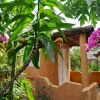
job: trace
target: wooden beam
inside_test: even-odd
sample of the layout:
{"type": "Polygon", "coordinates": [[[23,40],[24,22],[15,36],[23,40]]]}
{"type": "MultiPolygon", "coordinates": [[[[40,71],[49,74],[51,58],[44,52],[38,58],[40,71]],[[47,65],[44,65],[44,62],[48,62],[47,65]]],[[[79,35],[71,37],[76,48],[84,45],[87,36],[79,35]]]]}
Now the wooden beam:
{"type": "Polygon", "coordinates": [[[80,52],[81,62],[82,76],[82,81],[83,87],[85,87],[89,86],[88,73],[88,65],[87,54],[85,50],[86,36],[86,34],[80,34],[80,52]]]}

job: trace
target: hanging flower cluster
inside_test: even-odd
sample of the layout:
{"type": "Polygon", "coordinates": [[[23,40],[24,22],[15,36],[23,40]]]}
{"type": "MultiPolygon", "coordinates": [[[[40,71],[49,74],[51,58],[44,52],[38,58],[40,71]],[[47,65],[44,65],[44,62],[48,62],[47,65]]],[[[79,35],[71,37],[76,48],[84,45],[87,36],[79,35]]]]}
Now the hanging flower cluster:
{"type": "Polygon", "coordinates": [[[98,30],[93,31],[91,35],[88,39],[88,44],[87,42],[85,46],[87,47],[86,48],[86,52],[88,52],[92,49],[100,47],[100,28],[96,29],[98,30]]]}
{"type": "Polygon", "coordinates": [[[0,42],[7,43],[8,43],[8,39],[7,36],[2,36],[0,33],[0,42]]]}

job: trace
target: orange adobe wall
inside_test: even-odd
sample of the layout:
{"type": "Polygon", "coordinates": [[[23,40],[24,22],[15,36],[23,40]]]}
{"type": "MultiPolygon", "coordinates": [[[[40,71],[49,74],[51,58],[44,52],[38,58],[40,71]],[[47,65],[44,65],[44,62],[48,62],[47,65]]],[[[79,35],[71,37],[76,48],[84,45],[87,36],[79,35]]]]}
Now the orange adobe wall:
{"type": "Polygon", "coordinates": [[[97,87],[97,83],[95,83],[95,82],[89,85],[88,87],[84,88],[83,88],[82,84],[73,82],[66,82],[63,84],[59,86],[53,85],[51,83],[48,79],[49,78],[43,77],[36,77],[36,88],[35,86],[36,90],[36,96],[40,97],[38,100],[41,99],[40,95],[41,97],[41,93],[42,93],[46,94],[44,96],[48,97],[50,100],[52,99],[53,100],[100,100],[96,98],[99,96],[98,95],[97,92],[98,94],[97,87]],[[43,88],[39,88],[42,86],[46,87],[42,89],[43,88]]]}
{"type": "Polygon", "coordinates": [[[27,67],[25,71],[23,72],[26,73],[26,76],[30,81],[32,85],[33,89],[32,90],[33,94],[35,94],[34,87],[35,89],[35,78],[38,76],[40,76],[40,70],[35,68],[32,66],[31,67],[27,67]]]}
{"type": "Polygon", "coordinates": [[[70,74],[70,81],[78,83],[82,83],[82,76],[81,72],[75,71],[71,71],[70,74]]]}
{"type": "Polygon", "coordinates": [[[56,58],[56,62],[52,63],[48,57],[47,61],[44,57],[42,52],[40,50],[40,75],[44,77],[47,77],[50,81],[52,84],[57,85],[59,84],[58,79],[58,61],[57,63],[58,59],[58,56],[56,52],[55,51],[56,58]]]}
{"type": "Polygon", "coordinates": [[[100,87],[100,72],[92,72],[89,76],[89,83],[96,82],[97,82],[100,87]]]}
{"type": "MultiPolygon", "coordinates": [[[[89,84],[94,83],[92,82],[97,82],[100,87],[100,72],[95,72],[97,71],[93,72],[92,71],[89,75],[88,73],[89,84]]],[[[81,72],[75,71],[71,71],[70,73],[71,77],[70,75],[70,81],[80,83],[82,83],[82,77],[81,72]]]]}

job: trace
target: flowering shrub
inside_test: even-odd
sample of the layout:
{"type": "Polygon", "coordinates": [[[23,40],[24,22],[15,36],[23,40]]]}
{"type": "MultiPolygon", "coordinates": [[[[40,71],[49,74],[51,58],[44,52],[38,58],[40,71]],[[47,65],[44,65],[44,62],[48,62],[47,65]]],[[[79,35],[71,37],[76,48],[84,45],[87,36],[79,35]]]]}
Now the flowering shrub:
{"type": "Polygon", "coordinates": [[[100,47],[100,28],[96,29],[98,30],[93,31],[91,35],[88,39],[88,44],[87,42],[85,46],[87,47],[86,48],[87,53],[88,52],[92,49],[100,47]]]}
{"type": "Polygon", "coordinates": [[[10,70],[8,65],[7,62],[8,59],[7,54],[7,48],[8,38],[6,36],[2,36],[0,33],[0,78],[4,76],[9,74],[10,70]]]}
{"type": "Polygon", "coordinates": [[[2,36],[0,33],[0,42],[7,43],[8,43],[8,39],[7,36],[2,36]]]}

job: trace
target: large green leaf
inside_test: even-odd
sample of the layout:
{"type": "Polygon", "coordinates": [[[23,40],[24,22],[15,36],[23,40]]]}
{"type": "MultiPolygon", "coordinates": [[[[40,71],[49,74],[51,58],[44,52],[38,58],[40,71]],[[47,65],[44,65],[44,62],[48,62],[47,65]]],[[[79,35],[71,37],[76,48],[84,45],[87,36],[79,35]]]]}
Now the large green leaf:
{"type": "Polygon", "coordinates": [[[16,1],[17,0],[6,3],[2,3],[0,4],[0,8],[6,8],[10,7],[9,11],[10,10],[12,6],[13,9],[13,7],[21,5],[20,6],[26,5],[24,6],[32,7],[30,5],[25,2],[22,1],[24,0],[16,1]]]}
{"type": "Polygon", "coordinates": [[[21,19],[25,19],[24,20],[27,18],[33,19],[34,17],[34,15],[30,13],[26,14],[22,14],[14,16],[11,20],[8,20],[10,21],[6,23],[5,27],[9,27],[7,26],[9,25],[13,22],[17,21],[21,19]]]}
{"type": "Polygon", "coordinates": [[[44,52],[45,54],[44,55],[47,59],[47,55],[46,52],[48,52],[48,56],[49,55],[52,62],[54,62],[56,60],[55,57],[54,51],[55,49],[62,58],[62,55],[60,51],[56,45],[55,45],[54,41],[50,39],[47,35],[43,34],[40,34],[40,39],[44,45],[45,46],[45,50],[44,52]]]}
{"type": "Polygon", "coordinates": [[[47,17],[50,19],[55,21],[56,23],[56,21],[59,22],[57,21],[62,22],[63,18],[62,20],[62,17],[57,15],[53,10],[49,9],[45,9],[41,11],[42,15],[42,16],[47,17]],[[52,15],[53,15],[53,16],[52,17],[52,15]]]}
{"type": "Polygon", "coordinates": [[[22,87],[24,87],[29,100],[35,100],[33,95],[32,90],[29,85],[30,85],[30,84],[29,80],[23,79],[21,82],[22,87]]]}
{"type": "Polygon", "coordinates": [[[16,39],[16,37],[17,37],[20,32],[21,34],[23,27],[24,22],[25,23],[26,18],[24,18],[20,20],[15,26],[16,26],[16,30],[13,30],[15,31],[11,34],[10,39],[10,41],[14,41],[12,40],[16,39]]]}
{"type": "Polygon", "coordinates": [[[16,27],[15,28],[16,30],[12,33],[10,37],[10,41],[14,41],[12,40],[16,39],[17,36],[19,36],[17,35],[21,33],[24,28],[26,28],[27,24],[28,26],[31,21],[32,20],[28,18],[24,18],[22,19],[17,23],[15,25],[16,27]]]}
{"type": "Polygon", "coordinates": [[[34,56],[32,60],[33,65],[37,68],[39,68],[39,63],[38,65],[39,61],[39,49],[34,56]]]}
{"type": "Polygon", "coordinates": [[[33,37],[31,37],[27,40],[27,44],[24,51],[23,59],[23,63],[25,63],[28,59],[34,45],[35,45],[35,41],[33,37]]]}
{"type": "Polygon", "coordinates": [[[63,13],[64,13],[66,17],[73,18],[74,14],[75,15],[74,11],[69,8],[69,7],[64,5],[60,2],[57,0],[49,0],[43,3],[46,4],[44,5],[51,7],[49,8],[54,7],[55,7],[60,10],[57,11],[62,14],[63,13]]]}
{"type": "Polygon", "coordinates": [[[55,62],[56,59],[55,58],[54,50],[53,47],[46,37],[41,37],[42,43],[44,44],[45,48],[47,51],[50,58],[52,62],[55,62]]]}
{"type": "Polygon", "coordinates": [[[46,23],[41,26],[40,25],[39,31],[48,31],[56,29],[65,28],[69,29],[70,28],[75,24],[65,23],[60,23],[56,22],[52,23],[54,22],[50,22],[48,23],[46,25],[46,23]]]}
{"type": "Polygon", "coordinates": [[[61,10],[63,6],[62,5],[58,0],[48,0],[44,2],[44,4],[50,7],[56,7],[60,10],[61,10]]]}
{"type": "Polygon", "coordinates": [[[23,59],[23,63],[25,63],[28,59],[32,49],[32,46],[27,45],[25,48],[23,59]]]}
{"type": "Polygon", "coordinates": [[[67,42],[65,34],[60,30],[62,29],[58,29],[59,33],[66,42],[67,42]]]}
{"type": "MultiPolygon", "coordinates": [[[[33,33],[30,31],[23,33],[17,36],[16,41],[21,41],[26,39],[27,41],[28,37],[33,37],[33,33]]],[[[31,41],[28,41],[28,45],[29,43],[31,41]]],[[[33,40],[34,42],[34,39],[33,40]]]]}
{"type": "Polygon", "coordinates": [[[47,52],[45,48],[42,48],[42,52],[46,60],[47,60],[47,52]]]}

